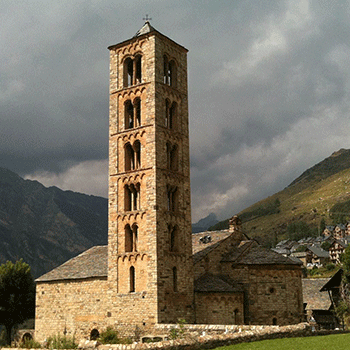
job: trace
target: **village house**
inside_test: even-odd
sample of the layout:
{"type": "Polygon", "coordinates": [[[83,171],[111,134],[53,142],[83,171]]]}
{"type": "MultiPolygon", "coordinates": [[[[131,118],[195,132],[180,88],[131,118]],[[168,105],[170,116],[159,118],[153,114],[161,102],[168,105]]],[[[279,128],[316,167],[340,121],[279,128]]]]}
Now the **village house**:
{"type": "Polygon", "coordinates": [[[187,75],[187,49],[155,30],[147,21],[142,28],[130,39],[110,47],[109,169],[109,202],[108,245],[94,247],[67,262],[37,279],[35,333],[36,340],[42,341],[51,335],[63,334],[80,338],[96,338],[100,332],[111,326],[135,337],[152,332],[152,326],[163,323],[176,323],[180,317],[188,323],[219,324],[271,324],[282,325],[298,323],[303,320],[302,273],[300,263],[262,247],[243,232],[239,218],[232,217],[229,230],[191,234],[191,214],[187,75]]]}
{"type": "Polygon", "coordinates": [[[345,240],[340,240],[334,239],[332,242],[330,247],[329,248],[329,254],[331,262],[335,264],[339,264],[340,262],[340,255],[344,253],[347,246],[348,246],[348,242],[345,240]]]}

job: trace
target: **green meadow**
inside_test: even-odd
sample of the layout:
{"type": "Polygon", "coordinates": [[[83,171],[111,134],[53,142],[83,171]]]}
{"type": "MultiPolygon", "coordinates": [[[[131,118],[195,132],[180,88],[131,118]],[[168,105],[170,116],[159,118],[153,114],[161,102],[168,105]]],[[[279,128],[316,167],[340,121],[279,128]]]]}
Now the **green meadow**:
{"type": "Polygon", "coordinates": [[[244,343],[222,347],[215,349],[218,350],[339,350],[350,349],[350,333],[348,334],[341,334],[322,336],[301,337],[297,338],[286,338],[282,339],[266,340],[249,343],[244,343]]]}

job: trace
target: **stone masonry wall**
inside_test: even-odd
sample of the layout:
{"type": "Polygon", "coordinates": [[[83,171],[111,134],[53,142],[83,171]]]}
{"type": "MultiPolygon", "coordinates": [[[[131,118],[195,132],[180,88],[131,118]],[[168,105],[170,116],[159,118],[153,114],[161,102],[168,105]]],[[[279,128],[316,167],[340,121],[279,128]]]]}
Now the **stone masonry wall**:
{"type": "Polygon", "coordinates": [[[52,335],[65,334],[79,338],[89,335],[91,330],[95,327],[107,324],[107,283],[106,279],[96,278],[92,279],[72,281],[37,283],[36,292],[35,337],[37,341],[43,341],[48,337],[52,335]]]}

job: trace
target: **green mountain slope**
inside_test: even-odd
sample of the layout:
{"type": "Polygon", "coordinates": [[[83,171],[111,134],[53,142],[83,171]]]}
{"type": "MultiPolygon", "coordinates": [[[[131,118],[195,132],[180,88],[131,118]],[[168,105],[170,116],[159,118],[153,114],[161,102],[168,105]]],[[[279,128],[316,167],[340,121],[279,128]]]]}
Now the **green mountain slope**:
{"type": "MultiPolygon", "coordinates": [[[[272,246],[278,241],[287,237],[291,227],[301,227],[305,222],[317,235],[322,219],[328,224],[340,221],[345,221],[350,220],[350,150],[341,149],[306,171],[283,190],[247,208],[238,214],[242,218],[243,224],[243,228],[250,237],[256,239],[267,246],[272,246]]],[[[229,220],[225,220],[209,228],[213,230],[227,227],[229,220]]]]}

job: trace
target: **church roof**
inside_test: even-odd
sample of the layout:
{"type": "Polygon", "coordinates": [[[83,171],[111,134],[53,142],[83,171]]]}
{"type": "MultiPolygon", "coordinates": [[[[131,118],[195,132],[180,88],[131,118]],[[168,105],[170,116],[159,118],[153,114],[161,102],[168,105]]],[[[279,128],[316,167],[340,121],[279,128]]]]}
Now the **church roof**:
{"type": "MultiPolygon", "coordinates": [[[[108,271],[108,251],[107,246],[95,246],[75,257],[69,260],[65,263],[36,279],[37,282],[41,282],[76,279],[83,279],[95,277],[107,277],[108,271]]],[[[252,240],[241,241],[239,247],[231,248],[230,252],[223,257],[222,262],[230,262],[235,264],[252,265],[270,265],[274,264],[293,265],[299,265],[302,263],[288,258],[261,246],[256,242],[252,240]]],[[[210,231],[198,233],[192,235],[193,249],[193,260],[195,264],[225,241],[231,234],[228,230],[223,230],[219,231],[210,231]],[[201,237],[210,236],[210,241],[203,243],[201,237]]]]}
{"type": "Polygon", "coordinates": [[[84,279],[94,277],[107,277],[107,261],[108,253],[107,246],[95,246],[75,257],[40,277],[35,282],[42,282],[62,280],[79,279],[84,279]]]}
{"type": "Polygon", "coordinates": [[[219,231],[208,231],[197,233],[192,235],[192,245],[193,257],[194,263],[196,263],[213,250],[227,238],[232,234],[227,230],[221,230],[219,231]],[[210,239],[203,242],[203,237],[209,237],[210,239]]]}
{"type": "Polygon", "coordinates": [[[239,246],[233,249],[227,254],[223,257],[222,262],[230,262],[235,264],[244,265],[274,265],[272,264],[281,265],[300,265],[301,263],[279,254],[269,249],[260,246],[256,241],[250,240],[248,241],[242,241],[239,246]]]}
{"type": "Polygon", "coordinates": [[[240,285],[235,284],[235,286],[232,285],[224,281],[220,276],[209,274],[205,274],[195,281],[194,288],[195,292],[208,292],[212,293],[221,292],[243,292],[244,290],[242,286],[240,285]]]}
{"type": "Polygon", "coordinates": [[[147,34],[153,31],[155,31],[155,28],[151,26],[152,25],[148,22],[150,21],[146,21],[144,25],[137,32],[134,36],[135,37],[141,36],[142,35],[147,34]]]}
{"type": "Polygon", "coordinates": [[[153,33],[169,40],[180,48],[181,48],[187,52],[188,51],[184,46],[180,45],[154,28],[149,22],[150,21],[146,21],[144,24],[136,33],[132,38],[126,40],[114,45],[109,46],[108,48],[109,50],[118,48],[123,46],[131,42],[144,35],[148,34],[153,33]]]}

